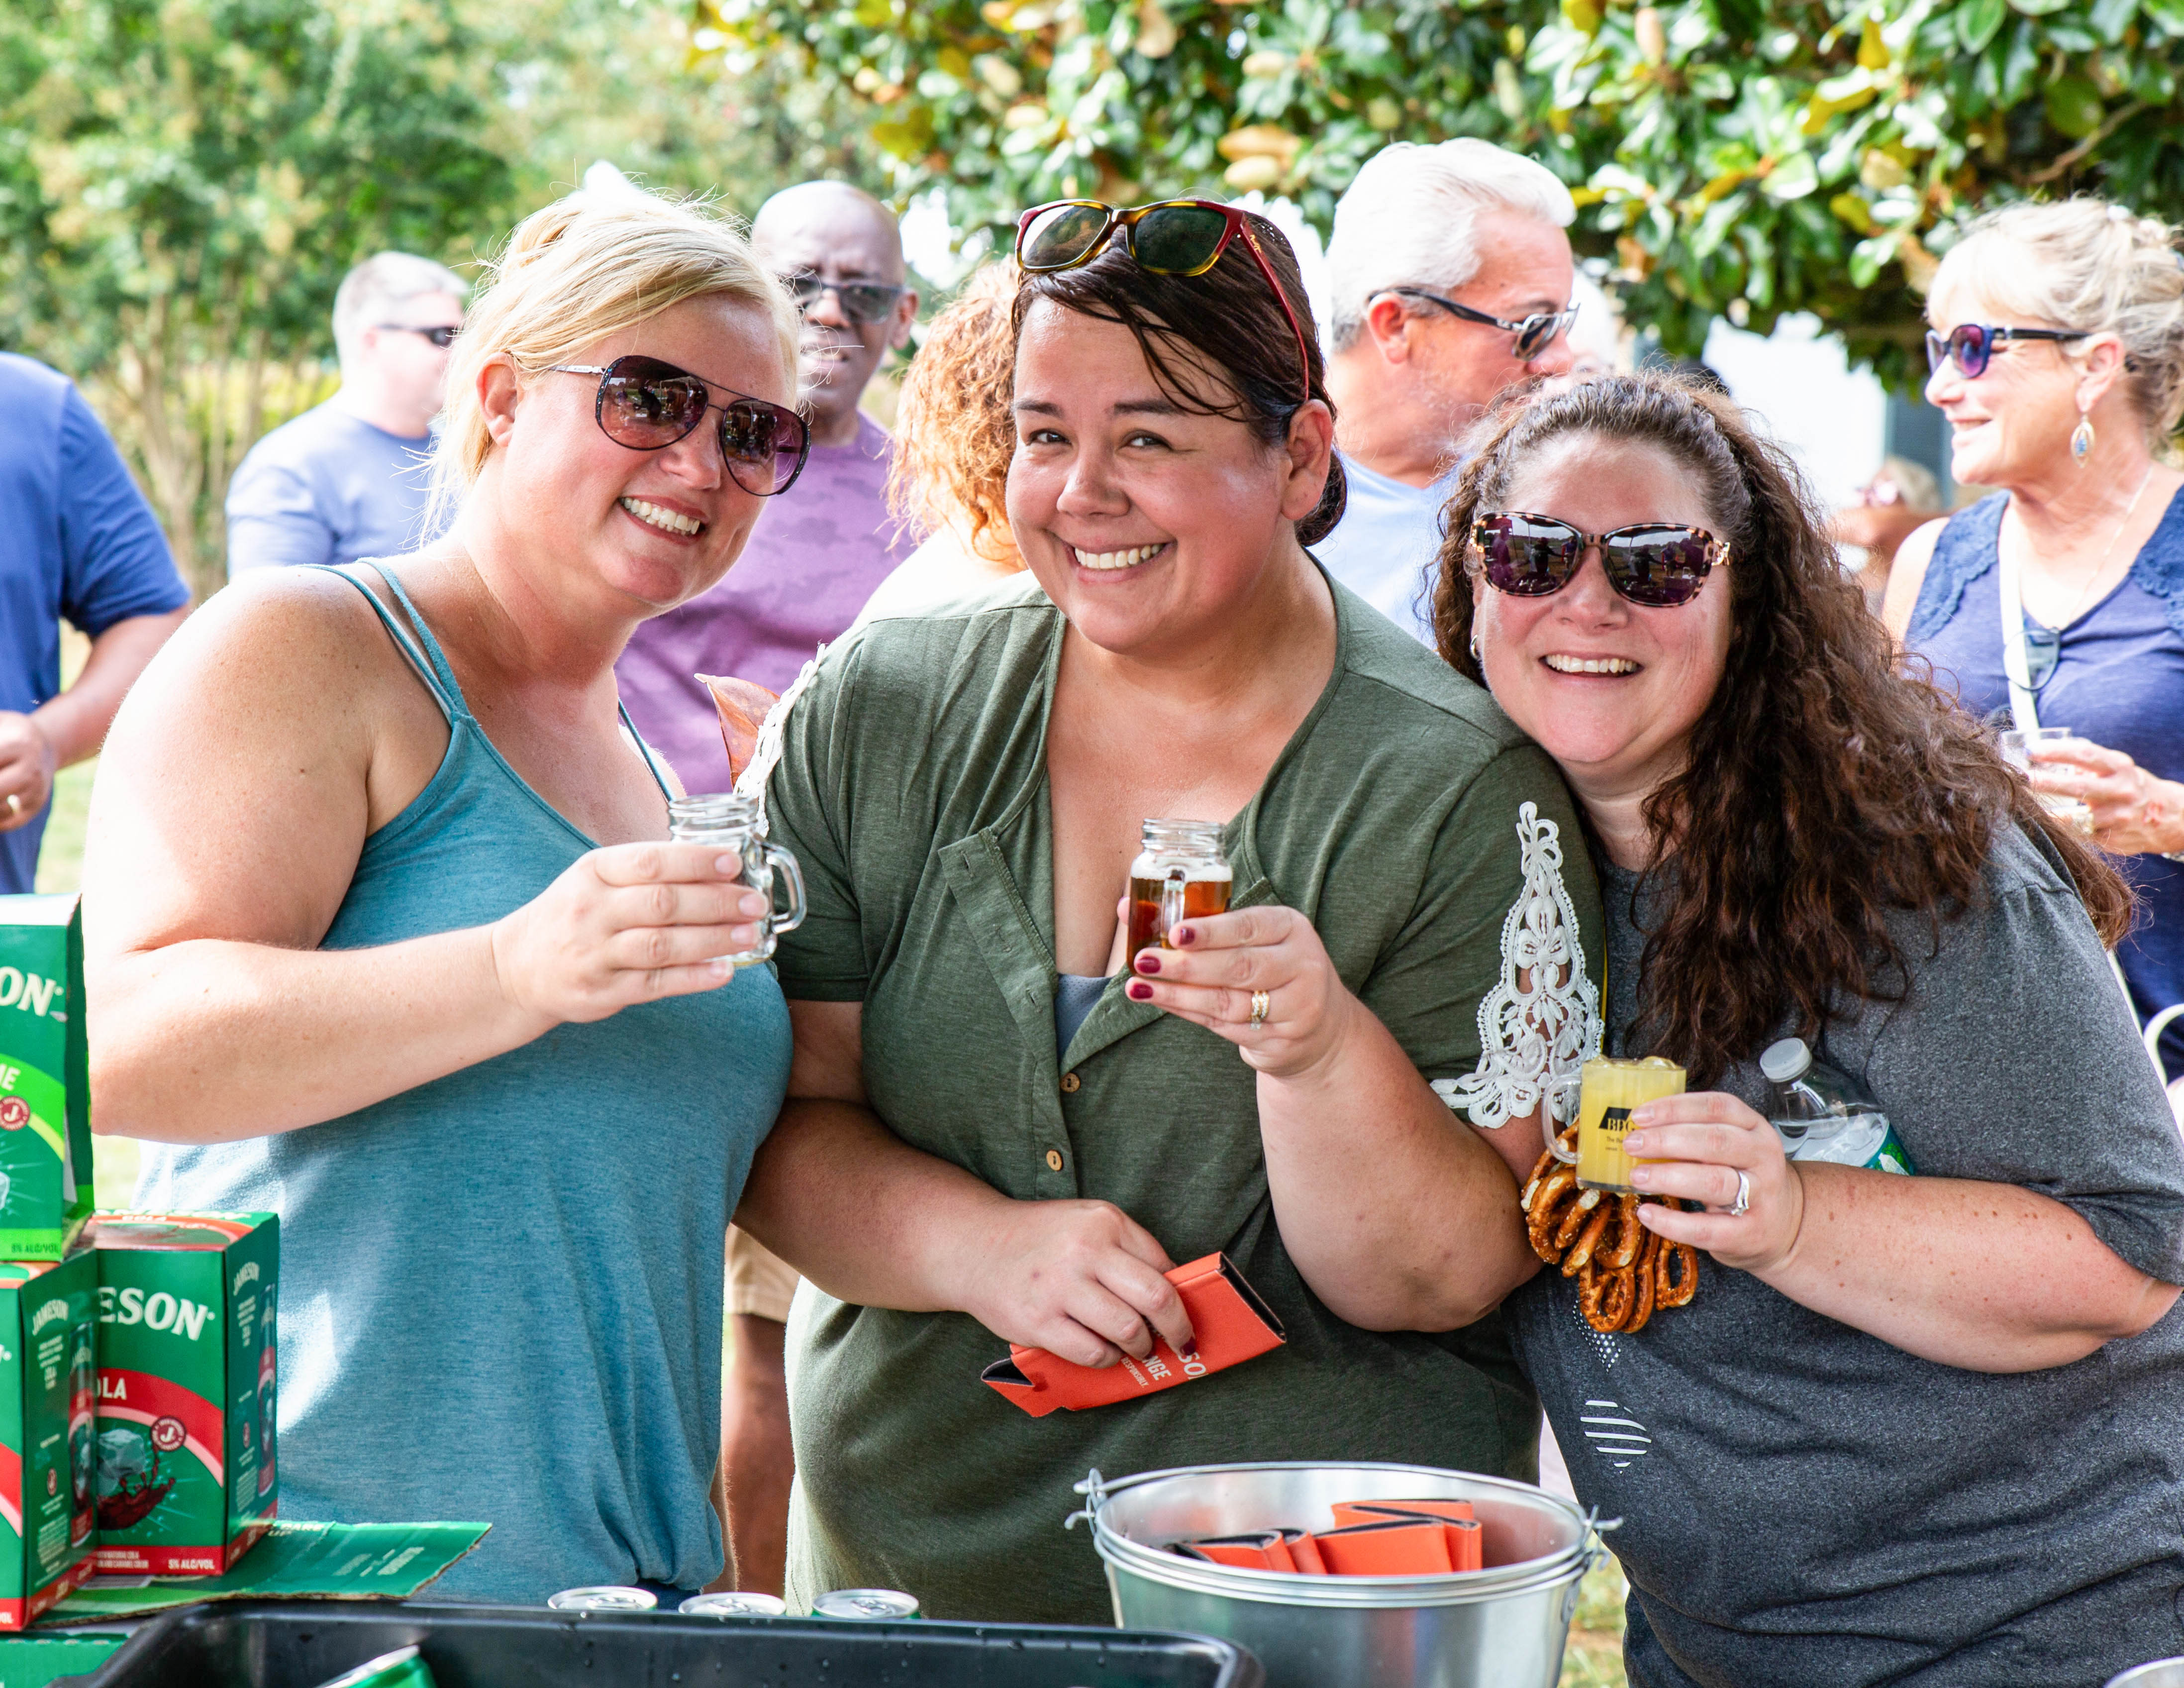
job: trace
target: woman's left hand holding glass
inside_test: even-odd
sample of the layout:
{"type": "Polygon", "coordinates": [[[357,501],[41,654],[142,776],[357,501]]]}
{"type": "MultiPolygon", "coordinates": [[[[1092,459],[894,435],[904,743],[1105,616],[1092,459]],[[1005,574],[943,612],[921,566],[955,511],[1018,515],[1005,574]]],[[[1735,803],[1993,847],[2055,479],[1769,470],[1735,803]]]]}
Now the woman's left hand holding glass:
{"type": "Polygon", "coordinates": [[[1319,1066],[1336,1053],[1352,1016],[1362,1008],[1339,978],[1317,932],[1301,914],[1273,905],[1190,919],[1169,935],[1176,948],[1149,948],[1138,954],[1128,995],[1203,1026],[1236,1044],[1246,1062],[1260,1073],[1278,1079],[1298,1076],[1319,1066]]]}
{"type": "Polygon", "coordinates": [[[1798,1169],[1785,1154],[1780,1137],[1769,1121],[1738,1098],[1721,1093],[1692,1093],[1654,1101],[1634,1110],[1624,1146],[1630,1156],[1658,1163],[1632,1167],[1631,1182],[1641,1193],[1702,1203],[1705,1210],[1698,1213],[1650,1203],[1640,1206],[1641,1221],[1661,1236],[1708,1251],[1719,1264],[1763,1276],[1788,1260],[1799,1238],[1804,1215],[1804,1188],[1798,1169]]]}
{"type": "Polygon", "coordinates": [[[2028,776],[2035,791],[2082,801],[2092,812],[2094,840],[2105,850],[2120,854],[2184,852],[2184,784],[2159,779],[2126,754],[2085,740],[2073,739],[2041,746],[2028,776]]]}

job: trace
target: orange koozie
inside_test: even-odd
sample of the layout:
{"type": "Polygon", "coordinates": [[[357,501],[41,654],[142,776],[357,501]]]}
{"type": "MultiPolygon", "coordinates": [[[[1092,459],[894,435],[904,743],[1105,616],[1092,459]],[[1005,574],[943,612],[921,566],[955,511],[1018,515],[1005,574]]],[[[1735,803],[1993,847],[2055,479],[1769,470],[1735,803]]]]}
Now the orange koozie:
{"type": "Polygon", "coordinates": [[[1284,1531],[1296,1569],[1299,1573],[1318,1575],[1329,1574],[1317,1545],[1317,1540],[1311,1533],[1299,1529],[1284,1531]]]}
{"type": "Polygon", "coordinates": [[[1331,1508],[1336,1527],[1383,1521],[1391,1518],[1424,1517],[1451,1520],[1471,1520],[1475,1517],[1472,1503],[1462,1500],[1426,1499],[1419,1500],[1337,1501],[1331,1508]]]}
{"type": "Polygon", "coordinates": [[[1188,1361],[1157,1338],[1151,1355],[1142,1362],[1126,1354],[1115,1366],[1098,1368],[1078,1366],[1041,1349],[1011,1344],[1010,1357],[985,1367],[981,1380],[1036,1417],[1059,1409],[1082,1410],[1139,1398],[1239,1364],[1281,1345],[1286,1339],[1280,1321],[1224,1256],[1216,1253],[1174,1269],[1165,1274],[1175,1286],[1195,1333],[1196,1356],[1188,1361]]]}
{"type": "Polygon", "coordinates": [[[1204,1538],[1173,1543],[1173,1551],[1182,1556],[1231,1567],[1291,1573],[1297,1570],[1286,1537],[1289,1533],[1279,1529],[1221,1538],[1204,1538]]]}
{"type": "Polygon", "coordinates": [[[1318,1534],[1314,1539],[1328,1573],[1336,1575],[1412,1575],[1448,1573],[1455,1568],[1451,1557],[1447,1526],[1441,1520],[1414,1518],[1357,1524],[1318,1534]]]}

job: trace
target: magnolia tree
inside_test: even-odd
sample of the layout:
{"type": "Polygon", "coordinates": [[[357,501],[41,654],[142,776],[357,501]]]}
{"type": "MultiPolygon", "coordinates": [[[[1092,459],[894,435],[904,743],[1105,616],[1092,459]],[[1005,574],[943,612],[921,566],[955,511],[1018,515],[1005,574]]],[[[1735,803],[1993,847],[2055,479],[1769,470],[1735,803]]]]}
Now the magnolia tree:
{"type": "Polygon", "coordinates": [[[1387,141],[1476,135],[1530,153],[1569,183],[1581,208],[1574,238],[1582,251],[1607,262],[1630,313],[1674,351],[1696,354],[1716,314],[1764,333],[1783,311],[1812,311],[1894,382],[1912,374],[1923,284],[1966,217],[2001,198],[2094,189],[2154,211],[2184,212],[2184,103],[2177,87],[2184,0],[1702,0],[1632,7],[1592,0],[1545,4],[1118,0],[698,0],[696,42],[730,85],[755,74],[824,88],[900,198],[938,187],[959,226],[1001,238],[1017,209],[1045,198],[1264,192],[1290,197],[1322,230],[1359,163],[1387,141]]]}

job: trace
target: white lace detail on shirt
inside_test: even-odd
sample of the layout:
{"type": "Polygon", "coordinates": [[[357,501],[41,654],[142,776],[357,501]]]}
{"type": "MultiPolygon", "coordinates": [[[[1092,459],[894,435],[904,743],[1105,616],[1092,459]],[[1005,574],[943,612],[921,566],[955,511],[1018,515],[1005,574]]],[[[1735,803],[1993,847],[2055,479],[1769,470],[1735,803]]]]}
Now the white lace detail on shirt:
{"type": "Polygon", "coordinates": [[[1539,819],[1535,803],[1523,803],[1517,821],[1524,884],[1505,920],[1501,942],[1502,981],[1479,1003],[1479,1026],[1482,1054],[1476,1070],[1464,1078],[1436,1080],[1432,1087],[1451,1109],[1464,1109],[1479,1128],[1498,1129],[1511,1119],[1528,1116],[1541,1104],[1551,1074],[1572,1072],[1602,1047],[1598,991],[1587,975],[1576,914],[1561,876],[1563,857],[1556,822],[1539,819]]]}
{"type": "Polygon", "coordinates": [[[756,735],[751,758],[733,786],[735,795],[758,798],[763,822],[766,786],[783,752],[786,719],[790,710],[811,684],[828,646],[822,643],[794,681],[769,709],[756,735]]]}

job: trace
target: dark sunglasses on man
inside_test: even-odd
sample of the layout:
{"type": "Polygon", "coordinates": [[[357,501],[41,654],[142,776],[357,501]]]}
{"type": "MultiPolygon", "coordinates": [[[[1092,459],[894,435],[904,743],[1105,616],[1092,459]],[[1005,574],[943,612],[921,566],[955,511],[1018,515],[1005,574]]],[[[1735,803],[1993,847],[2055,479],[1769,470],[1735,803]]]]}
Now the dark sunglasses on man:
{"type": "Polygon", "coordinates": [[[435,347],[443,350],[448,349],[460,331],[460,325],[420,326],[393,323],[382,323],[375,325],[382,331],[413,333],[426,338],[435,347]]]}
{"type": "Polygon", "coordinates": [[[1019,267],[1029,273],[1055,273],[1084,265],[1099,254],[1118,232],[1126,253],[1139,267],[1153,273],[1194,277],[1210,271],[1234,238],[1240,235],[1282,309],[1297,343],[1302,395],[1310,394],[1310,363],[1301,322],[1251,227],[1246,213],[1217,202],[1184,198],[1121,209],[1089,199],[1051,202],[1029,209],[1020,215],[1015,251],[1019,267]]]}
{"type": "Polygon", "coordinates": [[[616,444],[634,450],[660,450],[694,433],[710,409],[720,411],[719,442],[725,465],[739,488],[757,496],[773,496],[788,490],[800,474],[808,452],[809,432],[802,417],[782,405],[738,393],[656,358],[629,355],[607,366],[551,366],[552,371],[599,377],[594,417],[602,432],[616,444]],[[715,389],[730,394],[727,403],[716,403],[710,395],[715,389]]]}
{"type": "Polygon", "coordinates": [[[1514,335],[1513,351],[1518,361],[1528,362],[1540,355],[1572,325],[1580,308],[1574,304],[1560,312],[1536,313],[1516,321],[1502,319],[1419,287],[1401,286],[1381,289],[1380,293],[1422,299],[1441,309],[1461,321],[1490,327],[1514,335]]]}
{"type": "Polygon", "coordinates": [[[1702,528],[1676,523],[1641,523],[1590,535],[1557,518],[1518,511],[1483,513],[1474,523],[1471,538],[1483,561],[1482,572],[1490,586],[1513,596],[1540,597],[1557,593],[1576,576],[1586,551],[1597,546],[1609,584],[1624,599],[1646,607],[1677,607],[1695,600],[1713,567],[1730,565],[1732,547],[1702,528]]]}
{"type": "Polygon", "coordinates": [[[1945,335],[1929,330],[1925,338],[1930,372],[1937,372],[1945,361],[1953,361],[1964,379],[1976,379],[1986,371],[1995,350],[2014,341],[2068,342],[2089,338],[2089,331],[2059,331],[1967,323],[1958,325],[1945,335]]]}
{"type": "Polygon", "coordinates": [[[811,310],[827,292],[834,293],[844,316],[852,322],[865,327],[887,321],[906,289],[905,286],[862,281],[835,283],[807,271],[782,278],[800,312],[811,310]]]}

